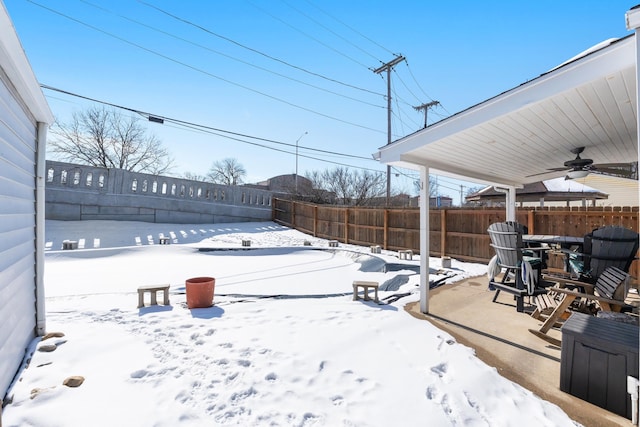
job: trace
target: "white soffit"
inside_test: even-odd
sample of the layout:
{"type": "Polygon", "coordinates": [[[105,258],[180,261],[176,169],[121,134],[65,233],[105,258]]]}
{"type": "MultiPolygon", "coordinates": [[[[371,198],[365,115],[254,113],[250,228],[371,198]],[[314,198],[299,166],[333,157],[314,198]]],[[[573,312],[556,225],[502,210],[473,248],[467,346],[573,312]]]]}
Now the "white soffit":
{"type": "Polygon", "coordinates": [[[635,37],[633,34],[565,64],[537,78],[485,101],[382,148],[378,154],[381,162],[414,169],[421,165],[429,166],[431,172],[486,183],[517,186],[564,175],[564,172],[544,173],[547,168],[562,167],[564,162],[576,156],[569,151],[576,147],[586,147],[581,157],[593,159],[595,164],[638,161],[637,130],[635,52],[635,37]]]}

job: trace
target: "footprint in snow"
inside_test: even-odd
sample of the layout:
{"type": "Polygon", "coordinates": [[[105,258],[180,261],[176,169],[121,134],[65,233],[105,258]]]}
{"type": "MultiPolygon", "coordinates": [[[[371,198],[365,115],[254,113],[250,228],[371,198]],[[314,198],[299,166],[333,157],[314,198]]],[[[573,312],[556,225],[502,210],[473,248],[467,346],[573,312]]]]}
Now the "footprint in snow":
{"type": "Polygon", "coordinates": [[[448,365],[446,363],[442,363],[440,364],[435,366],[431,368],[431,371],[436,374],[441,378],[446,374],[448,369],[448,365]]]}

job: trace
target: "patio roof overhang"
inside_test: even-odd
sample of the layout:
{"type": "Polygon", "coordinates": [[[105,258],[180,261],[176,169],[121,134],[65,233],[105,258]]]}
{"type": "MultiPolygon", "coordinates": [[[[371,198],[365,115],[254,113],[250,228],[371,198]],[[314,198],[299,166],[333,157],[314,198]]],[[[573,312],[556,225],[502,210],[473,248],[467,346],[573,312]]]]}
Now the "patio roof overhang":
{"type": "Polygon", "coordinates": [[[426,165],[431,173],[487,184],[520,188],[525,184],[561,176],[567,172],[549,172],[547,168],[562,167],[564,162],[574,158],[571,149],[584,146],[583,158],[592,158],[595,164],[636,162],[638,158],[636,91],[636,57],[635,34],[608,42],[538,77],[379,149],[377,156],[382,163],[413,169],[426,165]]]}
{"type": "MultiPolygon", "coordinates": [[[[636,83],[640,77],[636,66],[640,52],[636,40],[640,27],[640,6],[627,11],[627,28],[635,32],[624,38],[604,43],[600,46],[576,57],[540,76],[406,137],[380,148],[374,157],[386,164],[415,169],[420,172],[420,254],[429,254],[429,228],[428,183],[430,173],[496,186],[506,194],[507,220],[515,220],[515,189],[534,182],[562,176],[564,171],[551,172],[546,169],[559,167],[574,157],[571,149],[585,147],[583,158],[591,158],[595,164],[638,162],[638,89],[636,83]]],[[[420,256],[420,311],[428,314],[429,276],[429,256],[420,256]]]]}

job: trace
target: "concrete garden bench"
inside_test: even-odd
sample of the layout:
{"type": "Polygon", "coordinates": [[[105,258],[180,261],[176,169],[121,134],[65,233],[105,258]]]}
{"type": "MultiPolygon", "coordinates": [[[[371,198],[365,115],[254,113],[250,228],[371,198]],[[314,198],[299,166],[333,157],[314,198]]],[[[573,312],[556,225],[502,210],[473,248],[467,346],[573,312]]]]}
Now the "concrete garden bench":
{"type": "Polygon", "coordinates": [[[379,304],[378,293],[378,289],[379,285],[378,282],[368,281],[354,281],[352,287],[353,285],[353,301],[358,300],[358,289],[361,288],[364,290],[364,300],[367,301],[371,300],[369,297],[369,288],[373,289],[375,292],[374,301],[379,304]]]}
{"type": "Polygon", "coordinates": [[[144,286],[141,286],[137,289],[138,293],[138,308],[145,307],[144,298],[145,293],[150,293],[150,305],[157,305],[157,292],[162,291],[164,296],[163,303],[165,306],[169,305],[169,285],[148,285],[144,286]]]}

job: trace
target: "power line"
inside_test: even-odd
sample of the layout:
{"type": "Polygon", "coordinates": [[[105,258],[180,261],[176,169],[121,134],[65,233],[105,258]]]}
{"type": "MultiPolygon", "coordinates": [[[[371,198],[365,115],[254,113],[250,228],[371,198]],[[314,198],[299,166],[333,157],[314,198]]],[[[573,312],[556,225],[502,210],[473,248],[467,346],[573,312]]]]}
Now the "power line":
{"type": "Polygon", "coordinates": [[[219,80],[229,84],[255,93],[279,102],[304,111],[332,120],[378,133],[382,133],[382,131],[363,125],[358,124],[323,113],[308,108],[249,87],[222,77],[175,59],[149,48],[145,47],[116,35],[74,18],[31,0],[26,0],[31,3],[44,9],[70,20],[135,47],[157,56],[205,75],[219,80]]]}
{"type": "Polygon", "coordinates": [[[401,115],[402,111],[400,107],[398,98],[396,94],[397,94],[393,81],[391,82],[393,96],[390,98],[395,102],[396,108],[394,111],[392,108],[392,116],[397,118],[398,123],[399,123],[401,135],[406,135],[406,133],[404,127],[404,122],[401,115]]]}
{"type": "MultiPolygon", "coordinates": [[[[205,28],[186,19],[182,18],[156,6],[148,3],[143,0],[138,0],[138,2],[155,9],[179,21],[195,27],[199,29],[250,51],[266,57],[270,59],[304,72],[353,88],[354,86],[311,72],[303,68],[294,65],[237,42],[224,36],[220,35],[205,28]]],[[[342,53],[298,29],[285,21],[252,3],[253,7],[272,17],[274,19],[301,33],[324,46],[351,60],[354,59],[342,53]]],[[[292,6],[284,0],[280,0],[285,4],[321,27],[362,51],[375,58],[375,56],[365,51],[339,35],[298,9],[292,6]]],[[[316,6],[307,0],[307,2],[320,11],[340,23],[367,40],[389,52],[390,51],[374,41],[316,6]]],[[[406,84],[398,75],[405,88],[418,100],[420,99],[406,84]]],[[[412,106],[412,104],[397,96],[397,100],[408,106],[412,106]]],[[[409,67],[408,68],[414,81],[424,94],[424,92],[413,75],[409,67]]],[[[378,95],[384,95],[365,89],[355,87],[357,89],[363,90],[378,95]]],[[[368,103],[363,101],[358,101],[377,107],[381,106],[368,103]]]]}
{"type": "MultiPolygon", "coordinates": [[[[216,132],[207,128],[207,126],[197,125],[190,125],[186,122],[177,124],[179,125],[201,133],[209,134],[232,140],[278,152],[295,155],[296,153],[273,147],[266,146],[266,145],[248,141],[232,136],[225,134],[216,132]]],[[[364,170],[381,174],[382,172],[378,170],[328,160],[303,154],[299,154],[299,157],[303,157],[309,159],[331,164],[348,167],[356,169],[364,170]]],[[[308,150],[317,151],[322,151],[307,147],[300,147],[308,150]]],[[[292,144],[277,142],[277,143],[285,145],[292,146],[292,144]]],[[[373,160],[367,158],[361,157],[365,160],[373,160]]]]}
{"type": "Polygon", "coordinates": [[[341,56],[365,68],[369,68],[366,65],[358,61],[346,54],[323,42],[299,29],[286,22],[278,17],[263,9],[253,3],[249,1],[252,6],[261,11],[267,15],[280,22],[297,32],[303,35],[319,44],[341,56]]]}
{"type": "MultiPolygon", "coordinates": [[[[406,104],[401,98],[392,79],[391,82],[391,90],[392,94],[391,98],[397,107],[391,111],[392,118],[394,119],[392,127],[393,131],[393,138],[401,138],[407,134],[405,127],[408,126],[407,121],[411,123],[416,124],[415,120],[410,116],[403,114],[404,110],[401,104],[406,104]],[[394,125],[398,122],[398,126],[394,125]]],[[[411,126],[411,129],[415,128],[415,126],[411,126]]]]}
{"type": "MultiPolygon", "coordinates": [[[[244,142],[249,144],[284,152],[286,151],[235,138],[236,137],[248,138],[285,146],[294,147],[294,144],[288,143],[226,130],[183,120],[147,112],[133,108],[120,105],[78,94],[43,84],[39,84],[42,88],[75,97],[116,108],[131,112],[145,117],[172,123],[203,132],[210,133],[220,136],[244,142]],[[233,135],[233,137],[226,136],[233,135]]],[[[301,146],[300,148],[320,153],[369,161],[374,161],[373,158],[343,153],[301,146]]],[[[314,160],[327,161],[321,159],[300,155],[314,160]]]]}
{"type": "Polygon", "coordinates": [[[415,77],[409,65],[408,61],[405,61],[406,67],[410,74],[413,80],[416,84],[418,87],[426,97],[428,99],[432,100],[433,98],[427,94],[421,86],[418,81],[415,77]]]}
{"type": "Polygon", "coordinates": [[[200,25],[194,23],[186,19],[182,18],[156,6],[148,3],[142,0],[138,0],[138,2],[146,6],[154,9],[174,19],[196,28],[209,34],[231,43],[237,46],[287,66],[320,78],[354,89],[370,93],[375,95],[382,96],[382,94],[373,91],[336,80],[308,70],[272,56],[253,48],[249,47],[234,40],[216,33],[200,25]]]}
{"type": "MultiPolygon", "coordinates": [[[[155,55],[211,77],[299,109],[333,120],[379,133],[382,131],[363,125],[345,120],[295,103],[229,80],[168,56],[160,52],[145,47],[60,12],[31,0],[27,0],[31,3],[51,12],[109,36],[155,55]]],[[[362,100],[335,92],[255,65],[170,33],[120,14],[116,13],[85,0],[79,0],[88,5],[112,14],[141,26],[203,49],[241,63],[315,89],[378,108],[384,107],[362,100]]],[[[256,50],[240,44],[228,38],[212,32],[207,29],[163,10],[144,1],[138,0],[141,4],[158,10],[174,19],[187,23],[216,36],[260,54],[266,55],[256,50]]],[[[394,91],[395,99],[399,112],[401,111],[399,103],[411,105],[401,98],[398,93],[394,91]]],[[[400,76],[396,74],[405,88],[415,96],[411,90],[400,76]]],[[[404,119],[398,115],[399,124],[404,125],[404,119]]],[[[281,63],[290,64],[267,55],[268,57],[281,63]]],[[[373,94],[382,95],[372,91],[368,91],[373,94]]],[[[410,117],[408,115],[410,121],[414,122],[410,117]]],[[[297,69],[301,68],[293,66],[297,69]]]]}
{"type": "Polygon", "coordinates": [[[420,99],[407,85],[397,72],[397,71],[394,70],[395,73],[397,77],[405,88],[416,100],[420,100],[420,99]]]}
{"type": "Polygon", "coordinates": [[[352,27],[335,17],[319,7],[314,4],[309,0],[306,0],[308,4],[315,8],[326,15],[338,22],[355,33],[384,50],[388,53],[394,56],[400,56],[394,53],[390,50],[381,45],[370,38],[366,36],[352,27]]]}
{"type": "MultiPolygon", "coordinates": [[[[320,22],[304,12],[288,3],[287,1],[281,0],[281,2],[285,4],[289,7],[305,17],[314,23],[332,34],[353,47],[374,59],[379,60],[375,56],[361,48],[346,38],[337,33],[321,23],[320,22]]],[[[363,66],[367,69],[366,65],[360,63],[354,60],[354,61],[363,66]]],[[[335,50],[333,48],[329,47],[331,50],[335,50]]],[[[345,53],[341,55],[346,56],[345,53]]],[[[326,46],[323,42],[322,45],[326,46]]]]}
{"type": "MultiPolygon", "coordinates": [[[[384,106],[375,104],[324,88],[303,81],[268,69],[232,56],[203,45],[184,38],[163,30],[128,17],[92,3],[86,0],[79,0],[92,7],[111,14],[135,24],[175,39],[234,61],[257,69],[286,79],[303,85],[341,97],[378,108],[384,108],[384,106]]],[[[379,96],[383,96],[381,93],[379,96]]]]}
{"type": "MultiPolygon", "coordinates": [[[[399,56],[383,46],[371,39],[325,11],[314,4],[310,0],[306,0],[306,2],[321,12],[338,22],[365,39],[395,56],[399,56]]],[[[405,58],[404,62],[414,82],[417,86],[428,99],[432,99],[424,90],[420,85],[413,73],[406,58],[405,58]]],[[[397,70],[393,69],[394,72],[403,85],[415,99],[419,101],[421,98],[416,95],[400,76],[397,70]]],[[[399,111],[400,108],[399,103],[401,102],[408,106],[412,106],[412,104],[403,100],[398,93],[394,88],[394,94],[399,111]]],[[[334,31],[328,30],[333,34],[335,34],[352,45],[354,44],[337,35],[334,31]]],[[[402,119],[398,113],[397,117],[400,123],[403,124],[402,119]]],[[[281,0],[283,3],[288,4],[285,0],[281,0]]],[[[364,52],[373,57],[375,56],[366,52],[364,52]]],[[[362,48],[357,47],[359,50],[364,51],[362,48]]],[[[416,121],[410,120],[414,123],[416,121]]],[[[294,8],[296,10],[300,13],[301,12],[294,8]]],[[[321,26],[325,28],[327,27],[321,26]]]]}
{"type": "MultiPolygon", "coordinates": [[[[162,53],[138,44],[125,38],[109,32],[55,10],[51,8],[38,3],[32,0],[27,1],[46,10],[84,26],[142,50],[211,77],[253,92],[286,104],[299,109],[347,124],[380,133],[382,133],[382,131],[354,123],[316,111],[312,109],[290,102],[226,79],[209,72],[168,56],[162,53]]],[[[299,80],[262,68],[212,49],[208,47],[194,42],[163,30],[114,12],[85,0],[79,0],[84,3],[95,8],[111,13],[123,19],[165,35],[225,57],[296,82],[310,86],[319,90],[324,90],[332,94],[342,96],[341,94],[315,86],[299,80]]],[[[194,26],[199,29],[234,44],[242,47],[251,51],[310,74],[338,83],[343,84],[343,83],[309,71],[273,57],[239,43],[229,38],[222,36],[192,22],[174,15],[148,3],[142,0],[138,0],[141,4],[154,9],[186,24],[194,26]]],[[[406,103],[395,90],[394,92],[394,100],[396,104],[398,113],[392,112],[398,120],[401,128],[405,125],[403,121],[408,120],[412,121],[411,116],[405,117],[401,115],[400,103],[406,103]]],[[[415,95],[400,76],[396,74],[405,88],[414,96],[415,95]]],[[[347,25],[336,19],[339,22],[356,33],[357,31],[347,25]]],[[[378,105],[368,103],[366,104],[380,108],[385,108],[378,105]]],[[[366,102],[349,97],[346,98],[356,101],[366,103],[366,102]]],[[[377,95],[381,94],[364,89],[367,92],[377,95]]],[[[336,34],[325,26],[323,26],[326,30],[336,34]]],[[[341,155],[339,152],[334,155],[341,155]]],[[[361,158],[369,160],[368,158],[360,157],[361,158]]],[[[411,74],[415,82],[415,77],[411,74]]],[[[374,43],[373,40],[366,38],[374,43]]],[[[298,11],[300,13],[304,14],[304,12],[298,11]]]]}
{"type": "MultiPolygon", "coordinates": [[[[463,189],[469,189],[474,188],[471,186],[457,183],[446,179],[441,176],[438,176],[438,186],[452,191],[459,192],[463,189]],[[451,187],[450,185],[455,185],[457,187],[451,187]],[[444,182],[449,185],[446,185],[442,183],[444,182]]],[[[420,179],[419,175],[411,175],[400,170],[399,168],[392,166],[392,168],[395,172],[396,175],[400,175],[406,178],[410,179],[414,181],[418,181],[420,179]]]]}

